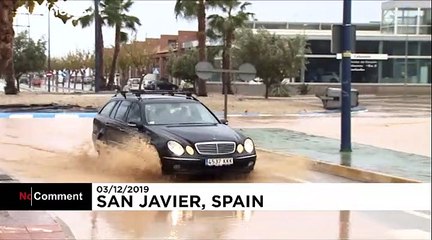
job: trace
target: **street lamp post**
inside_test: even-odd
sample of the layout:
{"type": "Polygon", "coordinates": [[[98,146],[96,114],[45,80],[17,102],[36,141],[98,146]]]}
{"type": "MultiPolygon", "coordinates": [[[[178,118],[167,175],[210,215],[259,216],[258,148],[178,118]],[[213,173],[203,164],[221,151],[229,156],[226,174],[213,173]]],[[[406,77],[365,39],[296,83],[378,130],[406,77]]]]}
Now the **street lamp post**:
{"type": "Polygon", "coordinates": [[[51,46],[50,37],[51,33],[50,20],[50,11],[49,9],[48,18],[48,37],[47,42],[48,40],[48,73],[50,74],[48,78],[48,92],[52,91],[51,90],[51,57],[51,46]]]}
{"type": "Polygon", "coordinates": [[[341,121],[341,152],[352,152],[351,145],[351,52],[352,48],[351,43],[352,38],[351,31],[351,10],[352,0],[344,0],[343,5],[343,22],[342,53],[342,88],[341,121]]]}

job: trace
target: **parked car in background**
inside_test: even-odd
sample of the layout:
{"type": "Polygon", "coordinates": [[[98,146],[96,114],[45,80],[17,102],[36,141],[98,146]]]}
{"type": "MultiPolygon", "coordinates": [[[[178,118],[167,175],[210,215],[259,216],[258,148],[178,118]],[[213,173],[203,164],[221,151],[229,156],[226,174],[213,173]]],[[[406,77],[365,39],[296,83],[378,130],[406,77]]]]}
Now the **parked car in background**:
{"type": "Polygon", "coordinates": [[[38,77],[34,77],[31,82],[31,85],[37,87],[41,87],[42,83],[42,79],[38,77]]]}
{"type": "Polygon", "coordinates": [[[191,83],[187,81],[183,80],[182,79],[179,87],[179,89],[182,91],[193,92],[194,90],[194,85],[191,83]]]}
{"type": "Polygon", "coordinates": [[[143,82],[142,83],[144,88],[150,83],[148,82],[160,80],[158,79],[158,75],[154,74],[146,74],[143,79],[143,82]]]}
{"type": "Polygon", "coordinates": [[[155,81],[150,81],[144,89],[149,90],[173,90],[175,91],[179,89],[179,86],[176,85],[167,81],[163,81],[157,80],[155,81]]]}
{"type": "Polygon", "coordinates": [[[127,86],[129,90],[138,90],[140,89],[140,85],[141,79],[139,78],[130,78],[127,83],[127,86]]]}
{"type": "Polygon", "coordinates": [[[21,78],[20,76],[19,83],[22,84],[29,84],[29,80],[30,81],[28,76],[22,76],[21,78]]]}
{"type": "Polygon", "coordinates": [[[86,77],[85,76],[84,81],[85,84],[89,84],[93,82],[94,82],[94,78],[92,77],[86,77]]]}
{"type": "Polygon", "coordinates": [[[339,78],[338,74],[337,74],[334,72],[327,72],[325,73],[320,76],[321,80],[320,82],[329,83],[335,83],[339,82],[339,78]]]}
{"type": "Polygon", "coordinates": [[[309,82],[328,83],[336,83],[340,82],[338,73],[333,72],[326,72],[322,73],[313,73],[308,75],[305,80],[307,81],[305,82],[309,82]]]}

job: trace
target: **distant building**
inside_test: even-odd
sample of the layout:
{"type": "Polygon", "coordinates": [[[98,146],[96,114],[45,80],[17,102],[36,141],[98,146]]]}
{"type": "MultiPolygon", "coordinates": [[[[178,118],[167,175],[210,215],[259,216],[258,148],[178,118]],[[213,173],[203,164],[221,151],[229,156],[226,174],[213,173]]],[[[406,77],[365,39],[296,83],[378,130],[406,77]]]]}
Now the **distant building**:
{"type": "MultiPolygon", "coordinates": [[[[366,61],[358,60],[353,60],[356,70],[352,72],[352,82],[357,83],[402,83],[406,82],[412,84],[431,84],[431,1],[409,1],[390,1],[382,3],[382,22],[360,23],[356,25],[357,32],[356,53],[373,54],[388,54],[388,60],[381,60],[371,59],[366,61]],[[407,69],[407,78],[405,76],[407,69]]],[[[307,69],[303,70],[301,76],[297,81],[316,82],[339,82],[340,66],[340,61],[335,54],[330,53],[331,43],[331,33],[332,25],[341,23],[305,23],[283,22],[268,22],[256,21],[248,23],[248,27],[255,30],[264,29],[281,36],[292,37],[299,35],[303,35],[307,38],[312,54],[307,56],[308,62],[307,69]]]]}

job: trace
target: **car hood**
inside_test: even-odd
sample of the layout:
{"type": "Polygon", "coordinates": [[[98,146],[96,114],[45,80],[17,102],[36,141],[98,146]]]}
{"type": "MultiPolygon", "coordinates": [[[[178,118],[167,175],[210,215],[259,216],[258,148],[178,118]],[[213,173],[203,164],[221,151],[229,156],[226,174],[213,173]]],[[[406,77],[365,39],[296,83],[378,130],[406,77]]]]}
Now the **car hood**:
{"type": "Polygon", "coordinates": [[[244,136],[228,126],[223,124],[217,124],[213,125],[199,125],[177,126],[151,126],[147,128],[154,134],[158,136],[167,138],[167,140],[176,140],[182,142],[187,142],[188,144],[192,144],[197,142],[216,141],[230,141],[239,142],[243,140],[244,136]]]}

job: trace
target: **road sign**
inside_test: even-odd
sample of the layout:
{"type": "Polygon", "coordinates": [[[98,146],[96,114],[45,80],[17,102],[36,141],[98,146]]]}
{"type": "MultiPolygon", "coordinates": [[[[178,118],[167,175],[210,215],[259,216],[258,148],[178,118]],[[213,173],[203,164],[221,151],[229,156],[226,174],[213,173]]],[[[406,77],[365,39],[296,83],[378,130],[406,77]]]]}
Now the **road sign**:
{"type": "Polygon", "coordinates": [[[47,77],[51,77],[53,75],[51,71],[47,72],[46,75],[47,77]]]}
{"type": "Polygon", "coordinates": [[[240,64],[238,72],[239,71],[238,75],[241,80],[248,81],[255,79],[256,75],[256,70],[254,66],[252,64],[248,63],[245,63],[241,65],[240,64]]]}
{"type": "Polygon", "coordinates": [[[197,76],[201,79],[206,80],[210,79],[213,75],[214,71],[214,69],[213,65],[209,62],[205,61],[200,61],[202,62],[197,63],[195,67],[195,69],[197,76]]]}
{"type": "MultiPolygon", "coordinates": [[[[355,53],[351,54],[351,59],[356,60],[388,60],[388,55],[386,54],[366,54],[355,53]]],[[[336,56],[337,59],[342,59],[342,54],[338,53],[336,56]]]]}

